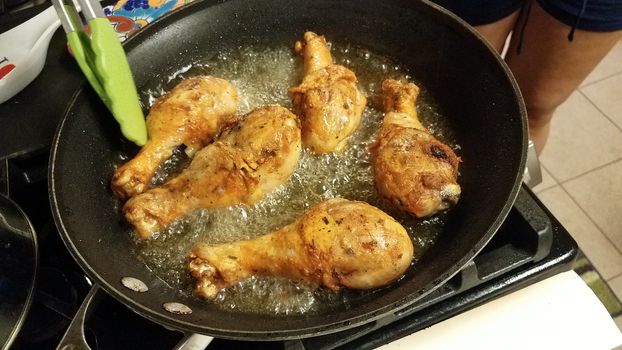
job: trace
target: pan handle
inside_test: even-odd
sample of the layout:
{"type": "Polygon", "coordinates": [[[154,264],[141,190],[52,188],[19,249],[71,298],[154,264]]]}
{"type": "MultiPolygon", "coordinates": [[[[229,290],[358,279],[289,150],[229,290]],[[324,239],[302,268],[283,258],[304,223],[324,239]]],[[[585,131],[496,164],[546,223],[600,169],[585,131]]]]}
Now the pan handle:
{"type": "Polygon", "coordinates": [[[184,337],[172,350],[203,350],[207,348],[207,347],[214,338],[206,335],[186,333],[184,337]]]}
{"type": "Polygon", "coordinates": [[[523,180],[528,187],[532,188],[541,183],[542,181],[542,176],[541,167],[535,148],[535,146],[532,140],[528,140],[528,145],[526,167],[523,178],[523,180]]]}
{"type": "Polygon", "coordinates": [[[84,327],[85,321],[89,314],[91,309],[91,304],[101,296],[100,287],[94,283],[89,292],[74,317],[56,349],[59,350],[91,350],[91,349],[86,340],[85,336],[84,327]]]}

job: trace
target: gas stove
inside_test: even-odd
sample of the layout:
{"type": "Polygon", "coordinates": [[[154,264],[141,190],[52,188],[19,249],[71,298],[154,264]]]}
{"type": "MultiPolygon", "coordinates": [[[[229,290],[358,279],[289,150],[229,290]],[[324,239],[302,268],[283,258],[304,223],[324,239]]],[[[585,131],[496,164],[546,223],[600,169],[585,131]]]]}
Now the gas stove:
{"type": "MultiPolygon", "coordinates": [[[[422,329],[476,306],[571,268],[577,249],[576,244],[564,229],[525,185],[504,223],[483,251],[457,275],[426,297],[407,309],[368,324],[334,334],[294,341],[254,343],[216,339],[210,344],[209,349],[231,349],[251,345],[255,348],[278,349],[371,349],[422,329]]],[[[40,150],[2,162],[4,177],[0,182],[0,188],[8,189],[8,194],[25,212],[32,222],[37,233],[40,250],[38,275],[34,300],[24,324],[14,344],[14,349],[50,349],[55,348],[91,286],[91,282],[75,263],[65,248],[55,227],[49,206],[47,188],[47,152],[40,150]]],[[[152,349],[170,349],[184,339],[184,334],[169,330],[134,313],[109,296],[105,295],[92,305],[85,323],[87,340],[93,349],[120,349],[140,346],[152,349]],[[127,329],[132,329],[131,336],[127,335],[127,329]]]]}
{"type": "MultiPolygon", "coordinates": [[[[56,347],[90,288],[92,283],[72,259],[62,242],[52,219],[47,190],[47,169],[49,146],[66,104],[76,89],[85,82],[66,51],[64,35],[60,31],[55,34],[50,45],[46,66],[40,76],[22,92],[0,106],[0,193],[6,195],[19,205],[30,219],[38,237],[39,260],[34,297],[25,321],[13,345],[13,349],[52,349],[56,347]]],[[[567,232],[526,186],[523,186],[513,207],[502,226],[482,252],[457,275],[423,299],[404,310],[373,322],[343,332],[294,341],[254,343],[216,339],[209,345],[209,349],[233,349],[249,347],[263,349],[372,349],[427,327],[464,311],[571,268],[579,248],[567,232]]],[[[88,343],[94,349],[117,349],[132,348],[171,349],[184,340],[187,335],[167,329],[136,314],[109,296],[103,295],[90,308],[85,324],[85,332],[88,343]]],[[[40,11],[40,6],[0,18],[0,33],[40,11]]]]}

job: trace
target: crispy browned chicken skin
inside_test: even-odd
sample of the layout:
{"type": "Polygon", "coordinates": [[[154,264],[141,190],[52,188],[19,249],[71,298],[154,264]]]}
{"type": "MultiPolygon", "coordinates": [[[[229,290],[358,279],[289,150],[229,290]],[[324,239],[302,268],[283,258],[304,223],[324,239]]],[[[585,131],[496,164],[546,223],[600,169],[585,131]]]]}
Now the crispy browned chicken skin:
{"type": "Polygon", "coordinates": [[[251,204],[257,202],[267,193],[286,181],[296,169],[301,150],[301,141],[300,130],[296,116],[286,109],[278,105],[271,105],[253,110],[242,121],[227,129],[223,133],[215,142],[197,152],[189,167],[172,180],[159,187],[151,189],[130,199],[123,208],[123,213],[141,238],[150,238],[154,232],[159,231],[176,219],[197,208],[214,208],[237,204],[251,204]]]}
{"type": "Polygon", "coordinates": [[[344,66],[333,64],[331,55],[328,46],[324,37],[307,31],[304,35],[304,43],[296,42],[295,51],[303,56],[304,62],[304,77],[302,82],[299,86],[290,88],[289,92],[296,112],[301,118],[303,143],[315,153],[319,154],[342,151],[347,144],[349,138],[356,130],[360,124],[361,118],[366,102],[366,98],[357,88],[356,84],[357,80],[355,74],[344,66]]]}
{"type": "Polygon", "coordinates": [[[126,199],[147,190],[150,182],[158,167],[172,155],[174,148],[183,145],[187,146],[186,153],[190,156],[210,142],[222,126],[235,122],[234,114],[238,104],[238,92],[228,81],[210,76],[198,76],[183,81],[169,92],[158,99],[151,109],[146,120],[149,136],[149,140],[135,157],[117,169],[112,180],[112,189],[116,196],[122,199],[126,199]]]}
{"type": "Polygon", "coordinates": [[[191,274],[197,280],[195,291],[198,296],[209,299],[214,297],[219,291],[253,275],[262,276],[277,276],[302,282],[312,286],[323,286],[337,291],[342,287],[365,290],[387,285],[401,277],[413,259],[413,245],[405,229],[395,220],[380,210],[366,203],[332,198],[316,205],[292,223],[275,232],[250,240],[215,245],[199,244],[192,250],[188,267],[191,274]]]}
{"type": "Polygon", "coordinates": [[[415,105],[419,90],[415,84],[392,80],[384,80],[383,85],[385,116],[377,140],[371,147],[372,160],[375,183],[377,190],[401,209],[412,213],[419,217],[430,216],[457,203],[462,189],[457,183],[458,168],[460,161],[452,149],[431,135],[418,119],[415,105]]]}

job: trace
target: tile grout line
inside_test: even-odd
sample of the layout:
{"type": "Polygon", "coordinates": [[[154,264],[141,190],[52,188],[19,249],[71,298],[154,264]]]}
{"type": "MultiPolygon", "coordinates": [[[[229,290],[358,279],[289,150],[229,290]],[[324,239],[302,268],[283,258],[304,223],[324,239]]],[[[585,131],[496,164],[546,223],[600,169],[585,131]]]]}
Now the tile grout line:
{"type": "Polygon", "coordinates": [[[601,233],[607,240],[619,255],[622,255],[622,251],[616,246],[610,238],[598,224],[591,217],[578,202],[566,189],[563,185],[560,184],[561,189],[569,196],[574,203],[580,210],[580,211],[584,213],[588,219],[601,233]]]}
{"type": "MultiPolygon", "coordinates": [[[[562,181],[558,180],[550,170],[546,167],[545,167],[544,163],[540,162],[541,167],[545,169],[556,183],[557,185],[561,185],[565,183],[573,180],[577,178],[612,164],[622,159],[621,157],[617,159],[609,162],[586,171],[582,173],[569,178],[562,181]]],[[[575,90],[584,98],[602,115],[611,123],[613,124],[615,128],[622,132],[622,128],[620,127],[600,108],[582,91],[581,92],[582,87],[580,87],[575,90]]],[[[620,71],[611,75],[607,77],[591,83],[585,86],[614,77],[618,75],[622,75],[622,71],[620,71]]],[[[542,192],[551,188],[555,186],[551,186],[551,187],[543,189],[539,192],[542,192]]]]}
{"type": "Polygon", "coordinates": [[[562,188],[560,184],[556,184],[556,185],[545,189],[537,193],[536,194],[537,198],[538,197],[546,192],[547,192],[558,187],[562,188]]]}
{"type": "Polygon", "coordinates": [[[553,180],[554,181],[554,185],[547,187],[542,189],[537,192],[533,192],[537,195],[543,192],[560,185],[559,181],[557,180],[545,166],[542,162],[539,162],[541,168],[545,170],[550,176],[553,180]]]}
{"type": "Polygon", "coordinates": [[[581,96],[582,95],[585,99],[587,99],[590,104],[595,108],[621,132],[622,132],[622,128],[615,123],[611,118],[586,95],[583,91],[577,90],[581,96]]]}
{"type": "MultiPolygon", "coordinates": [[[[598,166],[579,174],[567,179],[562,181],[558,181],[554,178],[558,183],[560,185],[562,185],[574,180],[578,179],[578,178],[591,173],[602,169],[606,167],[614,164],[618,162],[622,161],[622,157],[617,159],[613,160],[606,163],[598,166]]],[[[553,177],[552,173],[551,176],[553,177]]]]}
{"type": "Polygon", "coordinates": [[[556,177],[552,174],[548,168],[549,167],[546,167],[544,163],[540,163],[541,167],[548,173],[558,186],[560,183],[556,177]]]}
{"type": "Polygon", "coordinates": [[[604,281],[608,283],[608,282],[619,277],[622,277],[622,273],[618,273],[620,274],[617,274],[613,276],[606,280],[604,281]]]}
{"type": "Polygon", "coordinates": [[[539,191],[535,191],[533,192],[537,195],[555,187],[559,186],[559,183],[555,183],[554,185],[537,190],[539,191]]]}
{"type": "Polygon", "coordinates": [[[595,84],[603,81],[616,76],[620,74],[622,74],[622,71],[617,71],[619,72],[613,73],[611,74],[588,83],[584,85],[580,85],[577,89],[578,90],[587,87],[589,87],[595,84]]]}

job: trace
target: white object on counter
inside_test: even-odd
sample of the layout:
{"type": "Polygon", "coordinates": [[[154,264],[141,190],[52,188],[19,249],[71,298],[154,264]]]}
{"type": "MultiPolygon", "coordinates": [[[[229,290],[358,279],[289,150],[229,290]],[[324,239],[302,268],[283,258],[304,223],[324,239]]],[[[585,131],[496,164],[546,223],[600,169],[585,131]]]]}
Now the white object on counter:
{"type": "Polygon", "coordinates": [[[600,301],[591,290],[575,272],[570,271],[552,277],[500,298],[381,347],[382,350],[424,349],[475,349],[480,350],[491,349],[573,349],[608,350],[622,345],[622,334],[600,301]]]}
{"type": "Polygon", "coordinates": [[[47,56],[48,47],[52,36],[60,25],[60,22],[54,8],[51,6],[36,16],[14,28],[0,35],[0,104],[4,102],[22,90],[36,78],[42,70],[47,56]]]}

